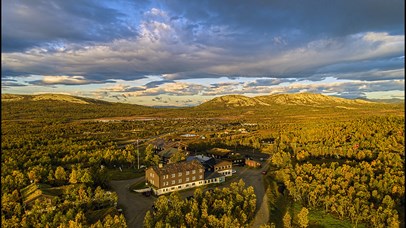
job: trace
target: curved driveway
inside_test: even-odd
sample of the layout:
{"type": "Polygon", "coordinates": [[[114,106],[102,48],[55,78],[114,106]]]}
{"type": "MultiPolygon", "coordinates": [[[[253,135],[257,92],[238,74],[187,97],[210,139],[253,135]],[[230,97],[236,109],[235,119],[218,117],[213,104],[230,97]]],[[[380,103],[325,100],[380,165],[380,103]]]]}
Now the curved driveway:
{"type": "Polygon", "coordinates": [[[129,187],[136,182],[143,181],[145,177],[140,177],[134,179],[115,181],[111,181],[110,185],[117,194],[118,196],[118,206],[123,209],[124,214],[127,224],[129,228],[134,228],[143,227],[143,221],[146,213],[152,206],[156,198],[153,196],[147,197],[141,194],[129,191],[129,187]]]}

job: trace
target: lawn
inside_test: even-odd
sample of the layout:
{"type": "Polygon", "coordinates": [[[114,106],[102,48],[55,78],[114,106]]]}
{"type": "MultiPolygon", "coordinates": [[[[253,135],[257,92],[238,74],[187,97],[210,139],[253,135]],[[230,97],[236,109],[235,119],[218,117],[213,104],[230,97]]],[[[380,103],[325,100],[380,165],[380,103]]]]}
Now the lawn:
{"type": "MultiPolygon", "coordinates": [[[[313,208],[309,210],[308,218],[309,220],[309,227],[312,228],[324,227],[343,228],[350,228],[355,227],[355,224],[352,224],[351,221],[347,220],[341,220],[337,218],[330,214],[326,213],[321,209],[313,209],[313,208]]],[[[302,207],[300,203],[296,202],[294,203],[293,204],[293,210],[291,210],[295,216],[293,216],[295,222],[296,218],[295,217],[300,211],[302,207]]],[[[357,227],[361,228],[366,226],[363,224],[358,224],[357,227]]]]}
{"type": "Polygon", "coordinates": [[[132,179],[144,176],[145,175],[145,171],[142,169],[138,170],[133,168],[125,168],[121,170],[116,168],[114,169],[108,169],[107,171],[107,175],[109,180],[125,180],[132,179]]]}
{"type": "Polygon", "coordinates": [[[144,183],[146,183],[145,180],[141,180],[143,181],[136,182],[129,187],[130,191],[142,189],[149,187],[144,183]]]}
{"type": "Polygon", "coordinates": [[[95,223],[99,220],[103,220],[103,218],[109,214],[115,216],[113,215],[117,215],[118,213],[117,209],[114,207],[110,207],[102,209],[93,211],[88,211],[86,214],[86,218],[88,219],[89,223],[95,223]]]}

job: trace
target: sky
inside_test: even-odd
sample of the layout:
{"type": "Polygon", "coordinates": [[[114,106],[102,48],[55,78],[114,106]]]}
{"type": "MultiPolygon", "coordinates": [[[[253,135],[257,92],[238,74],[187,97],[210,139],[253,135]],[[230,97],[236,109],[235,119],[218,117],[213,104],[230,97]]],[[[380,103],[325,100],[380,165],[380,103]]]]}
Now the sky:
{"type": "Polygon", "coordinates": [[[2,72],[1,77],[2,93],[25,94],[59,93],[119,102],[159,106],[193,106],[218,96],[233,94],[252,96],[286,93],[309,92],[351,98],[387,99],[396,98],[404,99],[405,82],[404,55],[405,50],[404,13],[405,0],[342,0],[338,1],[318,0],[263,0],[181,1],[117,0],[113,1],[97,0],[35,0],[1,0],[2,72]]]}

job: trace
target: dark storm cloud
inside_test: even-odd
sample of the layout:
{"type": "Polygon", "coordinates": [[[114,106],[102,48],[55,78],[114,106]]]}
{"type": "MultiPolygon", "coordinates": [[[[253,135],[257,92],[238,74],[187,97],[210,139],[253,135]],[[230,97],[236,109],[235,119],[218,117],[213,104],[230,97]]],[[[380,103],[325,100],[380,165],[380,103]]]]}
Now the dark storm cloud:
{"type": "Polygon", "coordinates": [[[267,86],[278,85],[285,82],[293,82],[297,80],[285,79],[258,79],[253,82],[248,83],[247,86],[267,86]]]}
{"type": "Polygon", "coordinates": [[[1,87],[20,87],[27,86],[27,84],[17,83],[19,82],[7,81],[2,81],[1,85],[3,86],[1,87]]]}
{"type": "Polygon", "coordinates": [[[383,1],[379,0],[330,1],[318,0],[301,1],[283,0],[264,1],[260,0],[248,1],[241,0],[235,1],[236,0],[213,1],[206,0],[204,1],[169,1],[167,6],[174,14],[184,16],[195,22],[200,22],[204,24],[208,24],[227,25],[238,29],[242,28],[248,31],[255,32],[256,35],[283,33],[290,30],[298,30],[308,35],[315,34],[324,35],[344,36],[350,34],[369,31],[390,31],[391,33],[404,34],[403,20],[404,22],[404,1],[398,0],[383,1]]]}
{"type": "Polygon", "coordinates": [[[329,65],[322,67],[318,70],[318,73],[342,73],[359,72],[368,71],[372,69],[388,70],[392,70],[401,69],[404,67],[404,57],[387,58],[375,59],[359,61],[340,63],[329,65]]]}
{"type": "Polygon", "coordinates": [[[226,87],[235,86],[243,83],[241,82],[223,82],[221,83],[214,83],[210,84],[210,87],[213,88],[219,88],[226,87]]]}
{"type": "Polygon", "coordinates": [[[163,80],[159,81],[152,81],[146,84],[145,85],[146,88],[154,88],[159,86],[160,85],[168,83],[172,83],[175,81],[171,80],[163,80]]]}
{"type": "Polygon", "coordinates": [[[3,52],[18,51],[25,50],[32,47],[44,45],[48,43],[61,42],[89,42],[108,41],[114,39],[127,37],[136,35],[135,29],[124,20],[126,15],[113,8],[107,6],[102,1],[80,0],[73,2],[62,0],[45,1],[47,0],[31,1],[27,0],[19,1],[6,0],[2,2],[2,46],[3,52]]]}

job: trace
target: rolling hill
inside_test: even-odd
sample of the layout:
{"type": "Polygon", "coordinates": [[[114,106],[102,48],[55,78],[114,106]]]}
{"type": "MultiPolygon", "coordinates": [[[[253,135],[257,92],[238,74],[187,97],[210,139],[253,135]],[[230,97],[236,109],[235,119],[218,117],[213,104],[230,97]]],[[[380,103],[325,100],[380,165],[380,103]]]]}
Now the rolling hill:
{"type": "Polygon", "coordinates": [[[2,94],[2,120],[37,120],[52,121],[56,120],[61,121],[107,117],[134,116],[141,115],[149,115],[157,112],[155,108],[132,104],[110,102],[94,99],[67,95],[55,94],[27,95],[2,94]]]}

